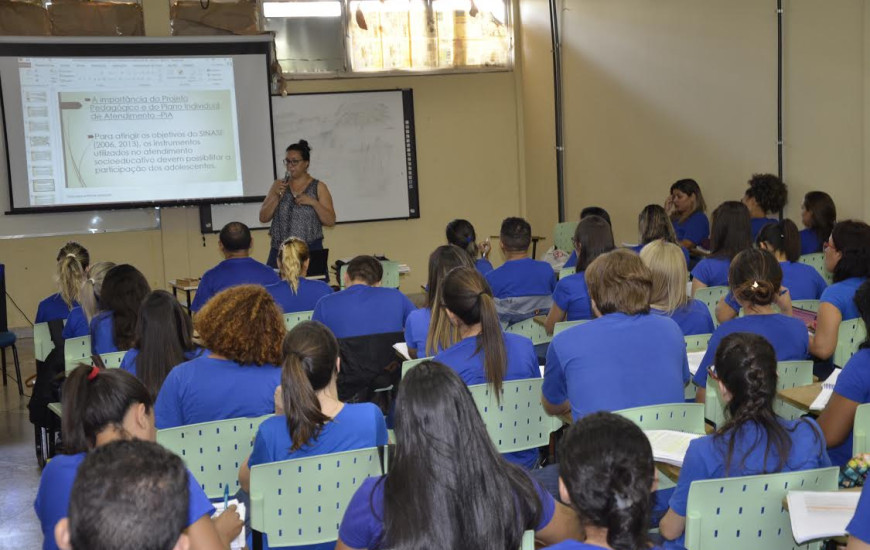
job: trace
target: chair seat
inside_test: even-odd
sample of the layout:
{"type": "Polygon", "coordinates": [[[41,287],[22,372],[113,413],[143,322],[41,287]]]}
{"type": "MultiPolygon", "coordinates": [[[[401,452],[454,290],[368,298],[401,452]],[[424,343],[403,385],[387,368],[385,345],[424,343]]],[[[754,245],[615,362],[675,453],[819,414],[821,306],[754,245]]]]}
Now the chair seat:
{"type": "Polygon", "coordinates": [[[16,342],[16,335],[12,332],[2,332],[0,335],[0,348],[5,348],[14,345],[16,342]]]}

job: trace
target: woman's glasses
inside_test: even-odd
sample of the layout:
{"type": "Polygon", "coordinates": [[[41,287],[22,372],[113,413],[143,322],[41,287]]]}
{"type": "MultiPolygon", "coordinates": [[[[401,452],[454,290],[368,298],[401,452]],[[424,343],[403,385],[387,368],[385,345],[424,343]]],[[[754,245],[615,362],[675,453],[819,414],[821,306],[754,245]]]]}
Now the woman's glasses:
{"type": "Polygon", "coordinates": [[[287,159],[285,158],[282,163],[286,166],[295,166],[302,162],[304,160],[300,159],[287,159]]]}

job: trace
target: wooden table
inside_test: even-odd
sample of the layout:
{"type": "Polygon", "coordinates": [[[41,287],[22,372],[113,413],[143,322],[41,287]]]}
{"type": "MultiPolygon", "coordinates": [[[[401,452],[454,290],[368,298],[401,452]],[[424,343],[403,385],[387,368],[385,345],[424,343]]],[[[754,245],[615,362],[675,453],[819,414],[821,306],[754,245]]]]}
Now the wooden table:
{"type": "Polygon", "coordinates": [[[173,296],[177,299],[178,297],[177,292],[180,290],[185,292],[186,301],[184,305],[190,315],[192,313],[190,309],[192,301],[191,300],[191,292],[195,292],[199,286],[200,279],[196,278],[190,278],[186,279],[182,278],[180,279],[175,279],[168,281],[168,283],[172,290],[173,296]]]}
{"type": "Polygon", "coordinates": [[[822,389],[822,382],[816,382],[809,385],[780,390],[777,394],[782,400],[802,410],[811,414],[818,415],[821,411],[811,411],[810,406],[818,396],[822,389]]]}
{"type": "Polygon", "coordinates": [[[657,469],[675,483],[677,483],[681,469],[681,467],[666,463],[660,462],[654,462],[657,469]]]}

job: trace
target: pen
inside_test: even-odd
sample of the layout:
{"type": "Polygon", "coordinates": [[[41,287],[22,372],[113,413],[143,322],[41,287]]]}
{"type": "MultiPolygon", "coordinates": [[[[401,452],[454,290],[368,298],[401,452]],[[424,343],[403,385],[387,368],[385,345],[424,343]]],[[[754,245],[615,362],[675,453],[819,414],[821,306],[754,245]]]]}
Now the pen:
{"type": "Polygon", "coordinates": [[[229,489],[228,483],[226,486],[225,484],[224,497],[224,509],[225,511],[228,507],[229,489]]]}

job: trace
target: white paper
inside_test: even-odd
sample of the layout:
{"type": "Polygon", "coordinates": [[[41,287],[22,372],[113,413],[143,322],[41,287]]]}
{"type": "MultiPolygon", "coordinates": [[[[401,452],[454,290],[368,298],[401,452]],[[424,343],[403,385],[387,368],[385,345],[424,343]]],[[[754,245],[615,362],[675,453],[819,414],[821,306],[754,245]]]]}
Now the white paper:
{"type": "Polygon", "coordinates": [[[542,377],[544,376],[545,369],[545,365],[540,365],[539,368],[540,368],[540,372],[542,377]]]}
{"type": "Polygon", "coordinates": [[[671,430],[645,430],[644,432],[650,442],[653,452],[654,460],[681,467],[690,443],[702,435],[675,431],[671,430]]]}
{"type": "Polygon", "coordinates": [[[846,527],[854,515],[861,493],[856,491],[819,492],[800,491],[788,491],[787,499],[792,530],[795,541],[799,544],[812,540],[841,536],[846,534],[846,527]]]}
{"type": "MultiPolygon", "coordinates": [[[[238,536],[231,542],[231,550],[243,550],[246,544],[245,537],[245,529],[243,528],[238,536]]],[[[244,504],[235,499],[230,499],[227,504],[229,506],[234,505],[238,506],[236,510],[239,515],[241,520],[244,521],[246,516],[246,509],[244,504]]],[[[223,502],[217,502],[213,504],[216,510],[215,514],[211,517],[216,517],[222,513],[225,508],[223,502]]]]}
{"type": "Polygon", "coordinates": [[[687,355],[690,373],[694,376],[697,372],[700,366],[701,361],[706,353],[706,350],[702,350],[700,351],[688,352],[687,355]]]}
{"type": "Polygon", "coordinates": [[[403,342],[395,344],[392,346],[399,354],[403,356],[405,360],[412,360],[409,354],[408,349],[407,343],[403,342]]]}
{"type": "Polygon", "coordinates": [[[833,391],[840,373],[842,369],[836,367],[831,374],[822,385],[822,390],[810,406],[810,410],[819,411],[824,410],[833,393],[833,391]]]}

